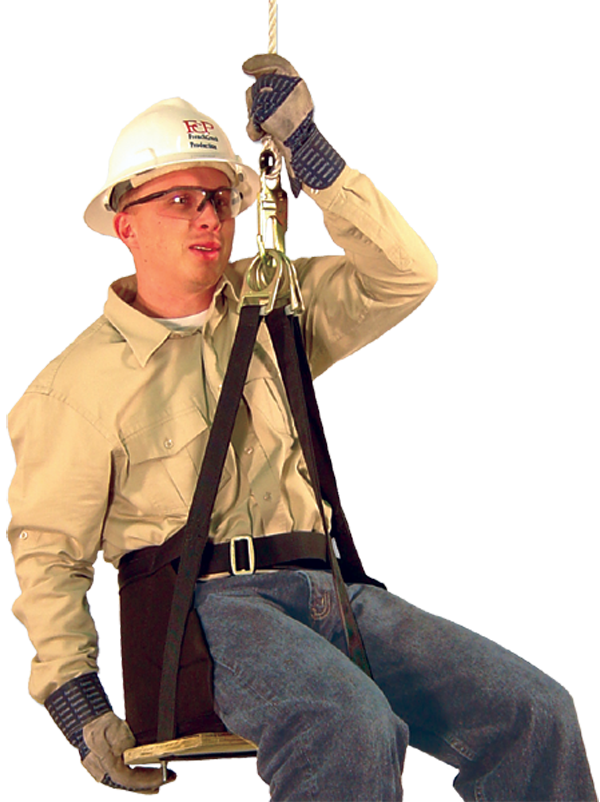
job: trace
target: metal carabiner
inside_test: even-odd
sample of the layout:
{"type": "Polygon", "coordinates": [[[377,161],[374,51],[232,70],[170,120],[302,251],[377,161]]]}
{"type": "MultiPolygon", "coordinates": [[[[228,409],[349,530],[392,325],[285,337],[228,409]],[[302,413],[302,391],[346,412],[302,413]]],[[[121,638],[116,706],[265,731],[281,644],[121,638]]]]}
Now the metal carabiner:
{"type": "Polygon", "coordinates": [[[284,305],[289,307],[288,312],[292,314],[301,314],[304,310],[296,271],[294,266],[285,253],[285,235],[287,228],[287,194],[280,184],[280,166],[277,161],[277,155],[267,146],[261,154],[261,184],[257,202],[258,214],[258,253],[248,269],[245,279],[240,308],[245,305],[260,305],[262,314],[267,315],[276,307],[284,305]]]}

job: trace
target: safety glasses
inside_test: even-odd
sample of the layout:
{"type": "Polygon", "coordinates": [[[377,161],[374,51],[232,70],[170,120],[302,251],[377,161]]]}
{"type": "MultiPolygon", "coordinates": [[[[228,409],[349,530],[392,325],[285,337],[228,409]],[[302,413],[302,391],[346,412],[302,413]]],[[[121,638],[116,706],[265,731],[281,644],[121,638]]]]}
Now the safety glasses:
{"type": "Polygon", "coordinates": [[[214,189],[206,189],[195,186],[179,186],[144,196],[126,204],[121,211],[125,211],[134,206],[151,202],[156,202],[156,209],[158,214],[168,217],[191,220],[204,209],[207,202],[211,204],[219,220],[223,221],[233,218],[239,213],[242,202],[242,196],[236,189],[229,187],[221,187],[214,189]]]}

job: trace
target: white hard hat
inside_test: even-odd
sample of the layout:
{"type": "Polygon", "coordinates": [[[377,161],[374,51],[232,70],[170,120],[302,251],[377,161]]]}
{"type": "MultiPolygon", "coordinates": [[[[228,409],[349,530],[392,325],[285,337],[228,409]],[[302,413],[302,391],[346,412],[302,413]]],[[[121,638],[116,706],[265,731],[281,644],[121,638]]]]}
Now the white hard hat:
{"type": "Polygon", "coordinates": [[[84,219],[88,226],[99,233],[114,236],[113,220],[119,198],[127,191],[163,174],[179,169],[201,166],[209,166],[224,172],[242,195],[241,211],[249,207],[256,198],[260,182],[256,172],[244,164],[234,153],[228,139],[216,122],[179,97],[156,103],[131,121],[120,133],[111,155],[106,183],[85,210],[84,219]]]}

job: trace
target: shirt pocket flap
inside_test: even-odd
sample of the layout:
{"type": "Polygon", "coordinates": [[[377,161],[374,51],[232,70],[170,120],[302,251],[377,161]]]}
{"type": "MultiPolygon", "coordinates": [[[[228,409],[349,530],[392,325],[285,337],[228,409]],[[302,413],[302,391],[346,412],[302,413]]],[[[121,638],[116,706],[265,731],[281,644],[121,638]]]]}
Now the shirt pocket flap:
{"type": "Polygon", "coordinates": [[[150,460],[169,458],[176,455],[208,430],[208,425],[198,409],[194,408],[174,417],[155,423],[129,436],[125,441],[125,447],[129,455],[129,460],[132,465],[140,464],[150,460]]]}
{"type": "Polygon", "coordinates": [[[281,433],[291,436],[292,428],[291,413],[287,405],[287,396],[281,375],[277,366],[268,351],[258,344],[256,348],[254,357],[250,363],[243,392],[256,426],[259,419],[264,420],[264,425],[258,427],[258,436],[265,425],[281,433]]]}
{"type": "Polygon", "coordinates": [[[255,358],[251,360],[245,382],[247,384],[257,380],[273,380],[275,378],[280,379],[280,374],[278,368],[274,362],[267,358],[267,362],[265,365],[265,356],[263,360],[255,358]]]}

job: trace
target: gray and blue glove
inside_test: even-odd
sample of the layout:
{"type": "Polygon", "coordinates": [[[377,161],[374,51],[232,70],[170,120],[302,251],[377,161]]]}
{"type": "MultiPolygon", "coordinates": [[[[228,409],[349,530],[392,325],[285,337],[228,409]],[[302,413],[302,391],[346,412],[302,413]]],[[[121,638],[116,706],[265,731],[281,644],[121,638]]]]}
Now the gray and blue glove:
{"type": "Polygon", "coordinates": [[[305,83],[288,61],[276,54],[253,56],[243,64],[243,71],[257,80],[246,92],[249,121],[246,131],[254,142],[270,134],[286,161],[291,187],[295,196],[299,195],[302,183],[313,189],[323,189],[331,185],[344,169],[345,162],[324,137],[314,123],[314,108],[311,96],[305,83]]]}
{"type": "MultiPolygon", "coordinates": [[[[83,766],[99,782],[114,788],[148,794],[157,793],[164,781],[161,769],[141,768],[131,768],[124,763],[123,754],[126,749],[135,746],[135,739],[128,725],[115,715],[96,673],[90,673],[76,678],[59,687],[46,701],[45,705],[53,719],[72,745],[78,749],[83,766]]],[[[170,771],[168,781],[175,779],[175,774],[170,771]]]]}

